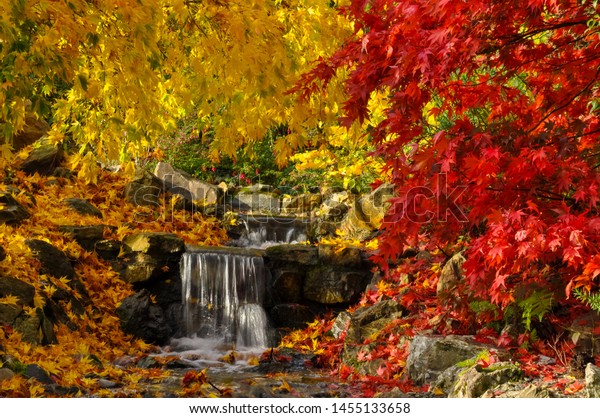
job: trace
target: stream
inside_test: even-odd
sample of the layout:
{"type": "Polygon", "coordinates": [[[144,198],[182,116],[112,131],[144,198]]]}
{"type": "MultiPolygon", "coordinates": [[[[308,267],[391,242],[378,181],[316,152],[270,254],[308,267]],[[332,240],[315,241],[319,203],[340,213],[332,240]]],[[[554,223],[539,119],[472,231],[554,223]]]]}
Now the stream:
{"type": "Polygon", "coordinates": [[[207,370],[207,376],[211,384],[220,389],[230,388],[233,397],[350,397],[347,384],[319,370],[306,366],[311,357],[290,351],[286,355],[290,360],[287,364],[277,363],[258,364],[258,358],[277,344],[276,330],[272,329],[263,306],[268,271],[263,264],[262,250],[271,245],[302,242],[306,240],[306,223],[289,218],[244,216],[241,220],[243,227],[239,236],[234,239],[228,247],[189,247],[181,261],[184,337],[172,340],[157,356],[174,357],[178,359],[170,364],[173,373],[166,381],[147,390],[159,396],[168,396],[180,389],[183,376],[190,370],[207,370]]]}

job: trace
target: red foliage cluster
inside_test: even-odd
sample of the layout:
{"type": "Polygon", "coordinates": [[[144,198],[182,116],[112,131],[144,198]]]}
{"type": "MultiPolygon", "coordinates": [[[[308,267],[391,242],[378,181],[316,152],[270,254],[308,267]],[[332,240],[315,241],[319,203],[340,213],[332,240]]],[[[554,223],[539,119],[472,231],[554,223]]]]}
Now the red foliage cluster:
{"type": "Polygon", "coordinates": [[[463,236],[468,237],[465,292],[504,307],[513,302],[525,299],[538,289],[554,293],[555,302],[568,305],[571,288],[579,287],[596,292],[600,270],[600,217],[598,212],[600,151],[599,89],[600,59],[600,6],[595,2],[575,2],[571,0],[475,0],[471,1],[387,0],[355,0],[343,11],[356,22],[355,36],[303,78],[296,90],[305,96],[313,94],[341,68],[350,69],[343,120],[347,122],[369,118],[367,106],[371,91],[386,89],[391,93],[387,117],[372,134],[377,154],[385,159],[397,191],[385,224],[378,259],[383,265],[396,258],[406,245],[416,245],[422,233],[430,244],[443,247],[463,236]]]}

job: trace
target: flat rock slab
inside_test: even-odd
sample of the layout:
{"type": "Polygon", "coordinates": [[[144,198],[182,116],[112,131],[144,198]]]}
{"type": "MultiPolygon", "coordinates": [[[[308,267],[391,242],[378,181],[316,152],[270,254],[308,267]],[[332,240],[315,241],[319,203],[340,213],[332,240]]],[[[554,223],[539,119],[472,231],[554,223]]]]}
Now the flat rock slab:
{"type": "Polygon", "coordinates": [[[83,215],[88,215],[93,216],[98,218],[102,218],[103,216],[102,212],[87,200],[82,198],[67,198],[62,201],[68,206],[68,207],[77,212],[83,215]]]}
{"type": "Polygon", "coordinates": [[[174,234],[159,232],[148,232],[146,233],[138,233],[127,236],[122,242],[129,247],[131,251],[157,255],[167,255],[181,253],[185,251],[185,242],[174,234]]]}
{"type": "Polygon", "coordinates": [[[409,377],[416,385],[432,384],[447,369],[462,361],[470,359],[476,356],[482,351],[496,348],[475,342],[472,336],[456,336],[416,335],[410,344],[409,349],[409,355],[407,359],[406,368],[409,377]]]}

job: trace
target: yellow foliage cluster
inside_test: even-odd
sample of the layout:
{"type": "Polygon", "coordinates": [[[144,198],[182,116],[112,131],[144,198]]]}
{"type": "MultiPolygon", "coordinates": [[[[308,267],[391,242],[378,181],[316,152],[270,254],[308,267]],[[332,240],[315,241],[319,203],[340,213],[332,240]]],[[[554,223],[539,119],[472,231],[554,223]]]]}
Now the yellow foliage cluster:
{"type": "Polygon", "coordinates": [[[383,163],[370,155],[371,143],[368,132],[385,119],[387,110],[389,106],[389,93],[385,90],[372,92],[369,102],[369,111],[370,119],[362,122],[355,122],[348,128],[339,125],[337,120],[338,110],[336,103],[332,108],[325,107],[325,113],[333,117],[327,117],[319,123],[322,134],[320,141],[312,141],[321,144],[318,148],[296,153],[289,160],[295,164],[295,168],[299,171],[314,170],[323,170],[325,178],[328,183],[341,185],[345,188],[349,188],[353,180],[360,176],[365,175],[375,178],[381,178],[385,176],[383,163]]]}
{"type": "MultiPolygon", "coordinates": [[[[290,136],[279,138],[275,145],[280,163],[286,163],[293,149],[309,143],[308,130],[314,128],[316,120],[337,119],[334,108],[343,97],[341,82],[336,81],[327,86],[328,98],[312,98],[308,106],[301,106],[286,93],[319,56],[331,53],[352,30],[352,24],[341,16],[328,0],[235,0],[227,1],[141,0],[133,2],[114,0],[83,1],[8,0],[0,3],[0,69],[11,79],[0,78],[0,135],[9,139],[22,128],[28,111],[42,117],[52,117],[53,126],[48,139],[59,142],[67,136],[76,140],[83,155],[90,154],[87,166],[93,167],[91,154],[103,161],[116,161],[146,153],[160,135],[175,129],[177,120],[193,111],[199,117],[212,117],[215,139],[211,146],[211,156],[217,160],[221,153],[233,155],[240,146],[262,138],[269,127],[284,123],[290,127],[290,136]]],[[[4,146],[1,150],[4,156],[9,150],[4,146]]]]}
{"type": "MultiPolygon", "coordinates": [[[[47,346],[35,346],[23,341],[18,331],[0,326],[0,345],[3,349],[2,355],[11,357],[22,364],[37,364],[50,373],[60,386],[77,388],[81,395],[115,396],[114,392],[100,388],[99,379],[104,378],[118,383],[121,387],[118,393],[130,396],[140,395],[137,389],[140,382],[164,378],[166,373],[158,369],[119,368],[113,365],[114,360],[123,356],[138,358],[151,352],[153,347],[122,332],[115,312],[120,302],[133,293],[131,286],[120,279],[117,273],[94,253],[86,251],[73,240],[57,230],[60,225],[105,225],[105,239],[119,239],[130,233],[148,231],[162,231],[175,233],[191,244],[220,245],[227,237],[216,220],[204,218],[198,214],[187,215],[183,212],[161,208],[140,208],[123,200],[122,193],[128,178],[121,173],[100,172],[98,184],[89,183],[75,176],[71,179],[26,175],[22,172],[14,170],[4,162],[0,162],[0,172],[11,174],[7,179],[19,192],[15,192],[15,198],[29,210],[31,217],[17,226],[0,224],[0,244],[6,251],[6,259],[0,263],[0,277],[12,276],[32,285],[36,288],[35,307],[44,308],[44,295],[49,297],[60,288],[70,290],[65,279],[54,279],[40,273],[40,265],[25,243],[26,239],[43,239],[60,249],[73,261],[76,272],[93,302],[82,315],[77,315],[67,303],[62,307],[78,329],[72,330],[60,323],[53,327],[60,344],[47,346]],[[68,197],[86,198],[103,213],[103,219],[77,213],[61,201],[68,197]]],[[[0,396],[48,396],[36,381],[18,376],[0,382],[0,396]]],[[[17,303],[10,296],[2,299],[1,303],[17,303]]],[[[34,308],[24,308],[26,314],[37,315],[34,308]]]]}

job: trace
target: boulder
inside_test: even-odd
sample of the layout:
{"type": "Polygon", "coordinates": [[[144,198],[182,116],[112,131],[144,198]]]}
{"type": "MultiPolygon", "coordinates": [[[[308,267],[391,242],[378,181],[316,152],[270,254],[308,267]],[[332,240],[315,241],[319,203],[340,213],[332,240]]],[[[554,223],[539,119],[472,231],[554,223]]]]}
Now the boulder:
{"type": "Polygon", "coordinates": [[[184,172],[173,167],[169,163],[159,162],[156,167],[154,173],[157,178],[161,181],[167,191],[171,193],[180,195],[186,200],[190,202],[202,203],[204,205],[216,205],[219,198],[219,188],[213,185],[203,182],[184,172]]]}
{"type": "Polygon", "coordinates": [[[70,280],[75,277],[75,272],[68,257],[61,251],[52,245],[42,240],[36,239],[25,240],[27,245],[30,248],[33,254],[40,262],[42,266],[41,271],[43,274],[47,274],[53,277],[58,278],[64,277],[70,280]]]}
{"type": "Polygon", "coordinates": [[[346,237],[351,239],[366,240],[372,238],[374,232],[381,227],[385,214],[390,206],[388,200],[393,196],[394,190],[392,185],[387,184],[383,184],[369,194],[364,195],[355,201],[347,215],[341,222],[340,229],[344,232],[346,237]]]}
{"type": "Polygon", "coordinates": [[[12,325],[16,319],[21,313],[23,311],[21,306],[10,304],[4,303],[0,303],[0,325],[7,324],[12,325]]]}
{"type": "Polygon", "coordinates": [[[299,244],[283,244],[268,247],[265,254],[273,266],[281,266],[285,267],[291,264],[295,265],[310,266],[318,265],[318,249],[312,246],[299,244]]]}
{"type": "Polygon", "coordinates": [[[465,261],[464,255],[460,252],[451,257],[445,264],[440,275],[437,286],[437,295],[443,297],[448,296],[458,283],[464,280],[464,272],[462,266],[465,261]]]}
{"type": "Polygon", "coordinates": [[[141,253],[136,254],[125,264],[125,268],[121,272],[121,278],[128,283],[137,283],[146,282],[155,277],[160,271],[159,261],[151,255],[141,253]]]}
{"type": "Polygon", "coordinates": [[[115,240],[102,240],[95,243],[94,249],[97,254],[103,259],[109,261],[116,261],[121,251],[122,244],[121,241],[115,240]]]}
{"type": "Polygon", "coordinates": [[[35,293],[35,288],[31,285],[20,280],[12,277],[0,277],[0,298],[2,298],[11,295],[16,297],[19,299],[19,303],[23,306],[33,306],[34,299],[35,293]]]}
{"type": "Polygon", "coordinates": [[[519,382],[507,382],[486,391],[480,398],[508,398],[512,399],[519,398],[555,398],[559,396],[552,390],[546,387],[530,384],[524,385],[519,382]]]}
{"type": "Polygon", "coordinates": [[[362,252],[360,248],[348,246],[340,248],[334,245],[322,244],[318,244],[318,257],[320,263],[330,265],[337,265],[351,267],[360,267],[363,263],[362,252]]]}
{"type": "Polygon", "coordinates": [[[117,315],[119,316],[121,327],[123,331],[136,337],[140,338],[149,343],[163,345],[167,343],[171,336],[171,330],[168,325],[162,309],[157,305],[153,303],[147,290],[142,290],[135,294],[125,299],[117,309],[117,315]]]}
{"type": "Polygon", "coordinates": [[[272,320],[277,327],[296,329],[301,329],[306,327],[307,323],[314,321],[315,313],[308,307],[304,305],[292,303],[287,304],[280,304],[273,307],[270,312],[270,316],[272,320]]]}
{"type": "Polygon", "coordinates": [[[27,209],[18,202],[10,193],[6,192],[0,192],[0,223],[9,224],[17,224],[30,217],[31,216],[27,209]]]}
{"type": "Polygon", "coordinates": [[[35,364],[30,364],[25,367],[24,376],[29,379],[34,379],[38,380],[41,384],[54,384],[54,382],[47,371],[43,369],[39,366],[35,364]]]}
{"type": "Polygon", "coordinates": [[[300,195],[283,198],[281,204],[283,213],[304,213],[309,212],[319,207],[322,201],[322,197],[321,194],[302,194],[300,195]]]}
{"type": "MultiPolygon", "coordinates": [[[[588,312],[573,319],[572,323],[567,326],[566,329],[571,340],[574,344],[574,350],[576,355],[588,356],[594,353],[600,353],[600,335],[598,335],[597,329],[600,322],[600,315],[594,312],[588,312]]],[[[586,366],[587,362],[580,365],[582,369],[586,366]]]]}
{"type": "Polygon", "coordinates": [[[127,201],[139,206],[160,206],[160,195],[163,190],[163,185],[161,181],[151,173],[143,169],[137,169],[133,180],[124,188],[124,196],[127,201]]]}
{"type": "Polygon", "coordinates": [[[21,164],[20,169],[21,170],[28,174],[33,174],[37,173],[48,176],[53,174],[54,170],[59,166],[64,157],[64,153],[61,144],[51,144],[43,142],[38,142],[39,146],[32,151],[24,162],[21,164]]]}
{"type": "Polygon", "coordinates": [[[142,233],[138,233],[127,236],[122,242],[132,251],[161,256],[165,256],[182,253],[185,251],[185,242],[174,234],[159,232],[146,232],[142,233]]]}
{"type": "Polygon", "coordinates": [[[51,321],[47,318],[44,315],[41,320],[41,328],[40,326],[41,334],[41,341],[42,345],[49,345],[58,344],[58,340],[54,331],[53,325],[51,321]]]}
{"type": "MultiPolygon", "coordinates": [[[[50,126],[45,120],[39,118],[30,112],[27,112],[25,116],[25,123],[22,130],[18,132],[13,136],[12,145],[15,151],[18,151],[25,147],[35,143],[48,133],[50,126]]],[[[4,142],[1,139],[0,142],[4,142]]]]}
{"type": "Polygon", "coordinates": [[[411,342],[409,348],[409,354],[406,364],[406,371],[408,376],[414,384],[418,385],[431,384],[447,369],[462,361],[470,359],[477,356],[480,352],[491,349],[490,347],[482,344],[476,343],[471,336],[461,336],[451,335],[446,337],[433,335],[416,335],[411,342]]]}
{"type": "Polygon", "coordinates": [[[347,344],[352,344],[359,343],[373,334],[381,330],[392,321],[402,316],[402,307],[395,300],[382,300],[370,306],[361,307],[352,313],[345,340],[347,344]]]}
{"type": "Polygon", "coordinates": [[[248,193],[240,192],[233,197],[239,203],[240,207],[250,208],[248,210],[254,213],[275,214],[280,213],[280,198],[276,194],[268,192],[262,192],[248,193]]]}
{"type": "Polygon", "coordinates": [[[600,368],[591,363],[588,363],[585,370],[586,394],[587,397],[592,398],[600,398],[600,368]]]}
{"type": "Polygon", "coordinates": [[[89,251],[93,251],[97,242],[103,239],[105,225],[99,225],[81,226],[73,225],[63,225],[59,227],[59,231],[71,236],[71,237],[85,249],[89,251]]]}
{"type": "Polygon", "coordinates": [[[103,216],[102,212],[87,200],[82,198],[67,198],[62,201],[67,205],[67,206],[75,211],[80,214],[93,216],[98,218],[102,218],[103,216]]]}
{"type": "Polygon", "coordinates": [[[303,286],[303,291],[304,297],[308,300],[327,305],[354,303],[364,290],[369,280],[369,276],[365,272],[357,271],[345,271],[336,266],[320,265],[312,268],[308,271],[303,286]]]}
{"type": "Polygon", "coordinates": [[[448,397],[455,398],[477,398],[482,396],[487,391],[510,381],[516,381],[522,378],[523,373],[519,365],[509,362],[501,362],[490,365],[487,369],[479,365],[475,365],[461,371],[458,375],[451,392],[448,397]]]}
{"type": "Polygon", "coordinates": [[[11,370],[9,368],[3,367],[1,368],[0,369],[0,382],[2,382],[4,380],[9,380],[15,376],[15,373],[11,370]]]}
{"type": "Polygon", "coordinates": [[[42,342],[42,336],[40,328],[41,324],[40,318],[36,316],[27,316],[23,315],[16,319],[14,324],[14,328],[21,334],[22,341],[35,345],[40,345],[42,342]]]}

